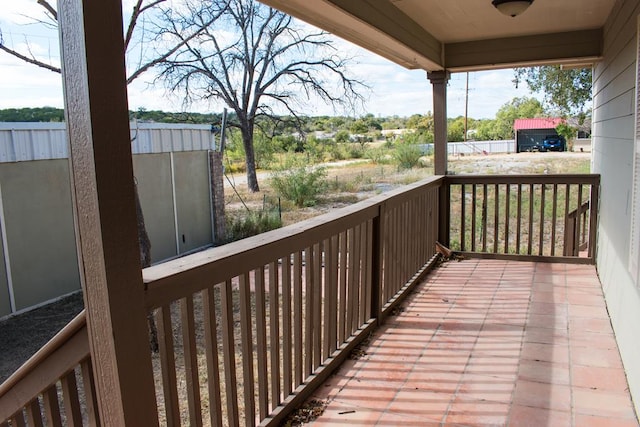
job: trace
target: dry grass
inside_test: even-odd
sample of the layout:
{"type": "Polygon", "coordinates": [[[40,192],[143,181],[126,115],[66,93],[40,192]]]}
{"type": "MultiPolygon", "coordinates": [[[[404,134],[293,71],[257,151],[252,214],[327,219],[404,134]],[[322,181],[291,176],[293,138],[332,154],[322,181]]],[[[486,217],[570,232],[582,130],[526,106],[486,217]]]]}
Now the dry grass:
{"type": "MultiPolygon", "coordinates": [[[[330,190],[315,207],[298,208],[282,200],[282,211],[283,226],[304,220],[376,195],[417,181],[433,175],[433,169],[429,167],[400,170],[395,165],[374,163],[363,161],[357,163],[328,167],[327,171],[330,190]]],[[[590,173],[590,153],[565,153],[532,153],[456,156],[449,157],[449,172],[456,174],[548,174],[571,173],[590,173]]],[[[250,193],[245,185],[241,184],[236,187],[239,197],[230,187],[225,190],[228,210],[231,214],[245,210],[239,198],[251,209],[261,209],[265,197],[278,199],[268,179],[264,177],[260,179],[261,193],[250,193]]]]}

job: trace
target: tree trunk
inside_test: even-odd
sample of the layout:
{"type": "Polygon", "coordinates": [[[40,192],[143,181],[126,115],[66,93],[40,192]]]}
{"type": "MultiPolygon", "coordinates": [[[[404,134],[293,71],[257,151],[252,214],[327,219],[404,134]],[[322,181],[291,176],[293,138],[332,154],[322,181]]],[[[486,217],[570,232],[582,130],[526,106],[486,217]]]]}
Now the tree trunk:
{"type": "Polygon", "coordinates": [[[255,154],[253,144],[253,131],[252,126],[247,126],[251,129],[242,129],[243,147],[244,145],[248,189],[252,192],[259,192],[260,190],[257,178],[255,158],[255,154]]]}
{"type": "MultiPolygon", "coordinates": [[[[143,213],[139,197],[137,183],[134,184],[136,206],[137,226],[141,267],[144,268],[151,266],[151,243],[147,232],[143,213]]],[[[154,318],[154,312],[150,311],[147,315],[147,319],[149,330],[150,349],[156,354],[159,349],[157,329],[154,318]]]]}

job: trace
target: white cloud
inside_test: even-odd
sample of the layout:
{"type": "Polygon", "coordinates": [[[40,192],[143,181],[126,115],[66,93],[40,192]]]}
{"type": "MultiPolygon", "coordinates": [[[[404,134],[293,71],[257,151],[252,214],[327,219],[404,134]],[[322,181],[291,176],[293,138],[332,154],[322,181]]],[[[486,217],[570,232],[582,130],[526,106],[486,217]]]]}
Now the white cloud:
{"type": "MultiPolygon", "coordinates": [[[[423,114],[433,110],[431,85],[424,70],[408,70],[340,39],[335,39],[338,51],[354,58],[350,71],[356,77],[372,87],[365,105],[365,111],[355,111],[356,115],[370,113],[381,116],[423,114]]],[[[63,106],[60,75],[24,63],[0,52],[0,108],[48,106],[63,106]]],[[[33,21],[23,16],[41,16],[42,8],[33,0],[4,1],[0,11],[0,22],[5,38],[16,47],[28,36],[33,53],[44,55],[59,64],[57,31],[27,24],[33,21]]],[[[468,116],[474,118],[492,118],[500,107],[515,97],[530,96],[525,84],[515,90],[512,70],[502,70],[471,73],[469,79],[468,104],[468,116]]],[[[183,109],[182,99],[167,93],[161,83],[148,83],[154,76],[146,74],[128,88],[130,108],[134,110],[141,107],[151,110],[179,111],[183,109]]],[[[452,74],[448,87],[448,117],[455,117],[464,114],[466,93],[466,73],[452,74]]],[[[323,103],[311,100],[305,102],[306,113],[314,115],[354,114],[354,112],[339,111],[323,103]]],[[[190,110],[201,112],[221,111],[224,106],[217,102],[203,102],[191,106],[190,110]]],[[[125,0],[125,8],[130,6],[132,0],[125,0]]]]}

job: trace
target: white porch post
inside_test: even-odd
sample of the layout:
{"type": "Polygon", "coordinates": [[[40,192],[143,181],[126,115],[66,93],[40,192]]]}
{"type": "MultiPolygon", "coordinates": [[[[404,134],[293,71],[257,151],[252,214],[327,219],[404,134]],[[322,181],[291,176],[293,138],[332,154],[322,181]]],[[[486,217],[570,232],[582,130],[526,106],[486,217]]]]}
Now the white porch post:
{"type": "Polygon", "coordinates": [[[446,71],[427,72],[427,78],[431,81],[433,88],[434,145],[434,175],[446,175],[447,171],[447,115],[446,110],[447,102],[446,89],[450,74],[446,71]]]}
{"type": "Polygon", "coordinates": [[[158,426],[138,245],[125,73],[121,0],[59,0],[58,11],[60,30],[66,117],[70,143],[75,223],[91,350],[101,423],[110,426],[158,426]]]}

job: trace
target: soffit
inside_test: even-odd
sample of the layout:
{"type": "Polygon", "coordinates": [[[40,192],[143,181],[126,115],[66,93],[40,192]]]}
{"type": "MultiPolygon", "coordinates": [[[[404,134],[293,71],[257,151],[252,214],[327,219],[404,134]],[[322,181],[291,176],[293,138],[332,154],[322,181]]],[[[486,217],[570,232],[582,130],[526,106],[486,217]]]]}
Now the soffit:
{"type": "Polygon", "coordinates": [[[536,0],[526,12],[515,18],[504,16],[493,7],[489,0],[260,0],[265,3],[381,55],[408,68],[420,68],[430,71],[446,68],[455,71],[474,70],[555,63],[576,65],[593,63],[599,59],[602,49],[602,29],[616,0],[536,0]]]}

